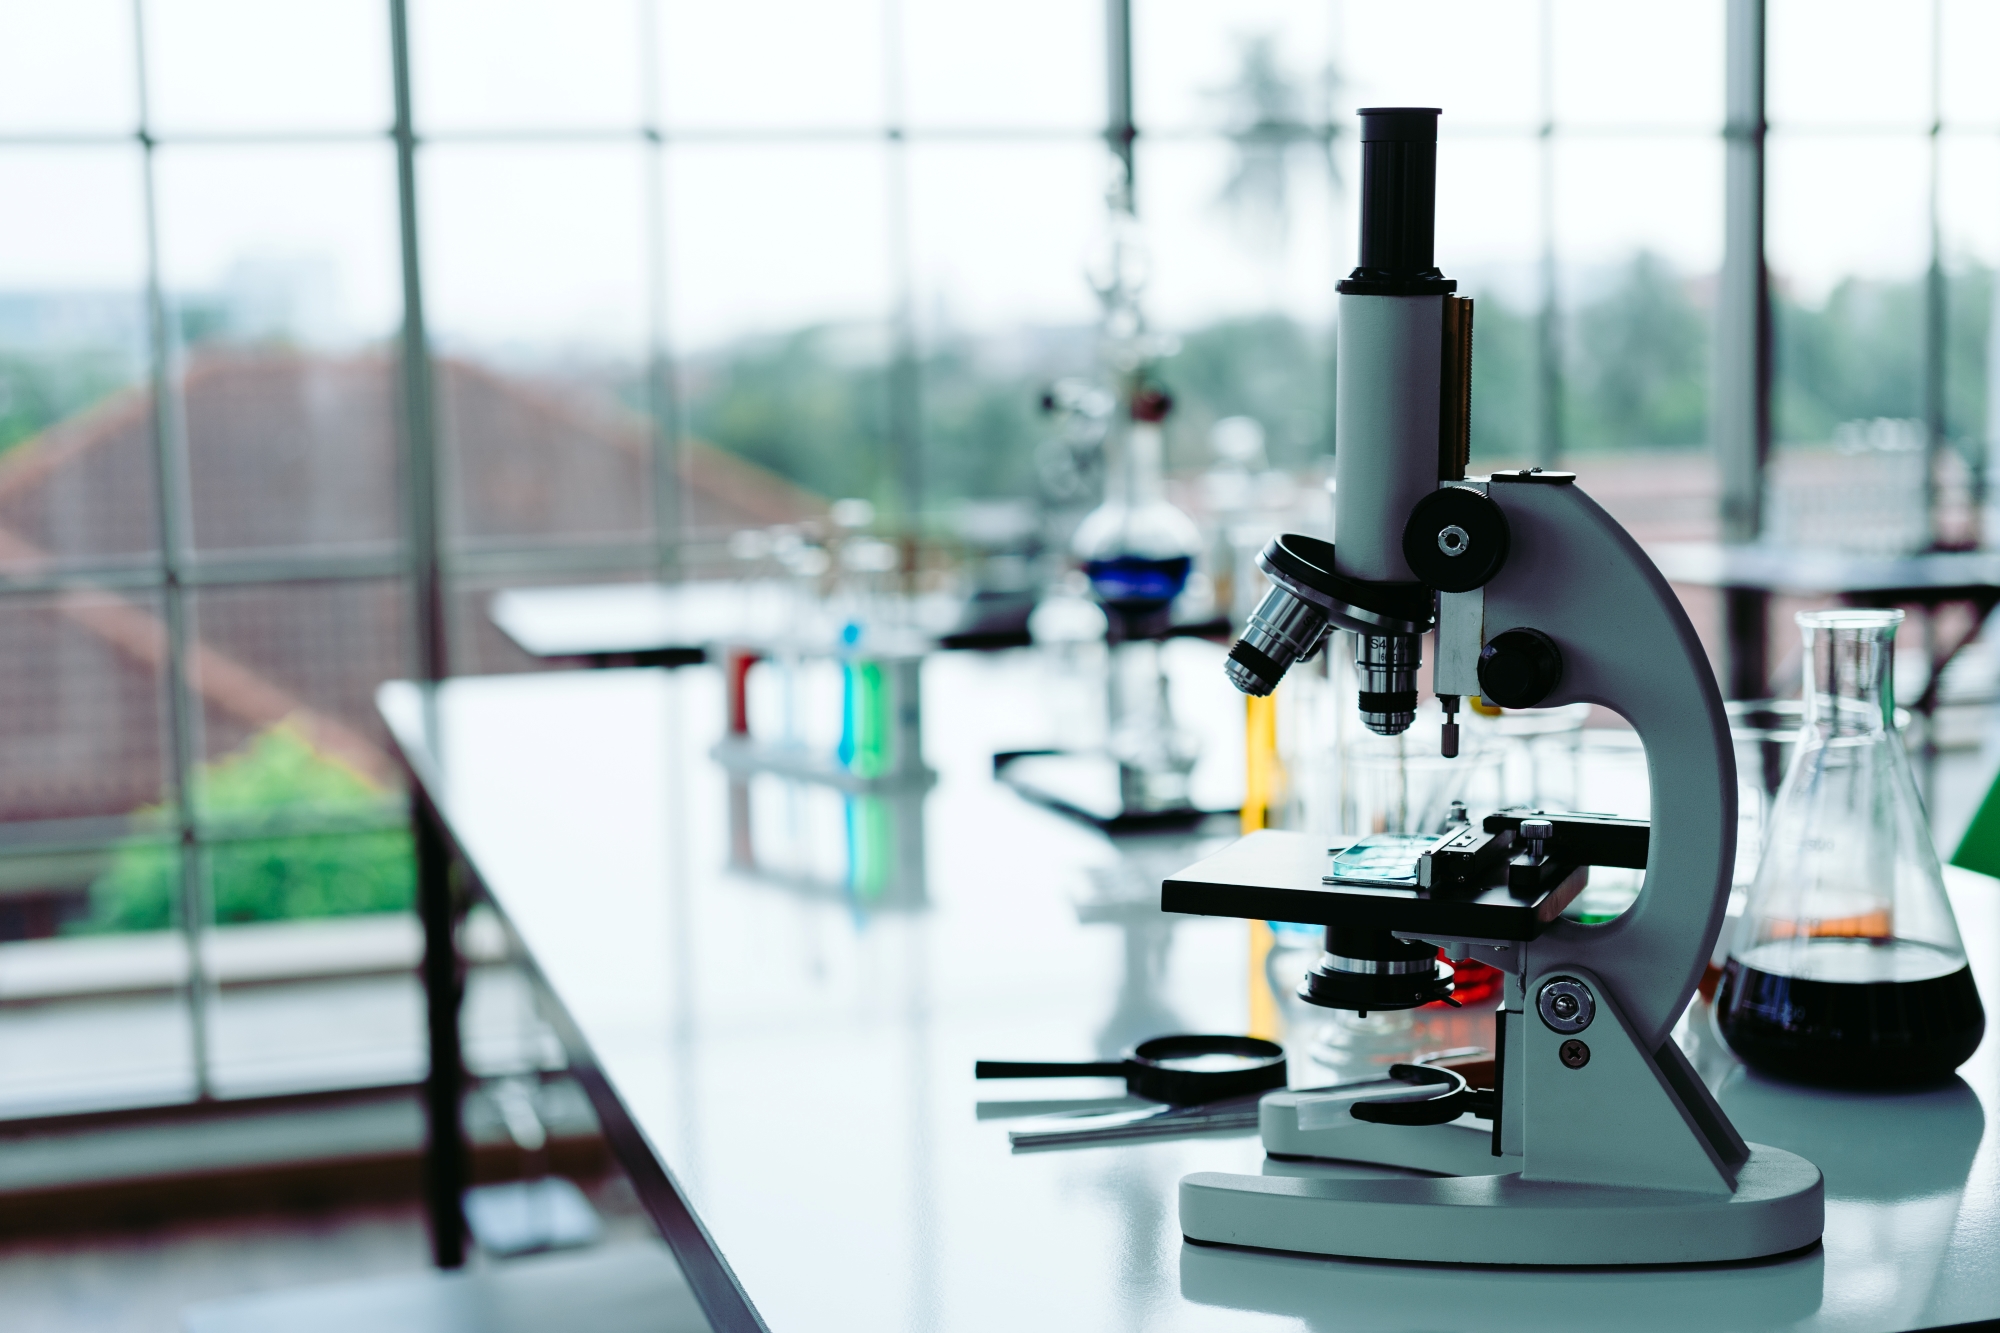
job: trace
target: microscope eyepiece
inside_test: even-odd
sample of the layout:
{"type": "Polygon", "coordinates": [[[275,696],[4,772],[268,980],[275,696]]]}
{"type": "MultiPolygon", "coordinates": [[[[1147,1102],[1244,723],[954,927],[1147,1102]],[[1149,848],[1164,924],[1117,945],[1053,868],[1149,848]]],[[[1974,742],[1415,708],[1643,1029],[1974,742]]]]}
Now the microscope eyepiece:
{"type": "Polygon", "coordinates": [[[1362,155],[1361,188],[1361,227],[1359,264],[1339,290],[1358,294],[1413,295],[1449,292],[1457,285],[1440,274],[1434,260],[1438,108],[1365,108],[1360,111],[1362,155]]]}

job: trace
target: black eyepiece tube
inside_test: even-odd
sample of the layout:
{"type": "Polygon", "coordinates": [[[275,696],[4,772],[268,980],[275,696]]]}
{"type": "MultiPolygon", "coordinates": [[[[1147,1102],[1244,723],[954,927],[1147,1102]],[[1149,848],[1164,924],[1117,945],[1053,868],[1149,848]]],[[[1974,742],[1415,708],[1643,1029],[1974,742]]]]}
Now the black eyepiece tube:
{"type": "Polygon", "coordinates": [[[1434,261],[1438,108],[1366,108],[1361,110],[1362,163],[1360,264],[1340,290],[1361,294],[1412,295],[1449,291],[1456,287],[1441,276],[1434,261]]]}

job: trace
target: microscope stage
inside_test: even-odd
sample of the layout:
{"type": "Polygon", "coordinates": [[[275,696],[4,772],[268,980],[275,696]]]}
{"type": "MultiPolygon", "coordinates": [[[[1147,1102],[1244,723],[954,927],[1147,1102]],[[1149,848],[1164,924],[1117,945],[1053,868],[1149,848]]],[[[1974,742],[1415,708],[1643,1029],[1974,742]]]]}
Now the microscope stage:
{"type": "Polygon", "coordinates": [[[1538,937],[1580,891],[1583,876],[1572,876],[1533,899],[1516,898],[1500,885],[1472,895],[1434,896],[1426,890],[1323,883],[1328,853],[1323,840],[1300,832],[1265,830],[1251,834],[1163,881],[1161,907],[1170,912],[1389,930],[1436,939],[1528,941],[1538,937]]]}

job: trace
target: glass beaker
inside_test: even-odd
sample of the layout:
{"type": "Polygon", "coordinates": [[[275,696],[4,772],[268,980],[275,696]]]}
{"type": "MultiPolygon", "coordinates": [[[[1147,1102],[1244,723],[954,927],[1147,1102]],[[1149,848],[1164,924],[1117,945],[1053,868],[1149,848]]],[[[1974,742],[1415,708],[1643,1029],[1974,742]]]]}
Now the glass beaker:
{"type": "Polygon", "coordinates": [[[1950,906],[1924,812],[1894,722],[1892,663],[1894,637],[1904,613],[1896,610],[1833,610],[1798,614],[1805,641],[1804,728],[1770,816],[1764,850],[1717,998],[1715,1017],[1723,1036],[1746,1065],[1777,1076],[1817,1084],[1860,1086],[1914,1085],[1943,1079],[1974,1053],[1983,1033],[1983,1011],[1950,906]]]}

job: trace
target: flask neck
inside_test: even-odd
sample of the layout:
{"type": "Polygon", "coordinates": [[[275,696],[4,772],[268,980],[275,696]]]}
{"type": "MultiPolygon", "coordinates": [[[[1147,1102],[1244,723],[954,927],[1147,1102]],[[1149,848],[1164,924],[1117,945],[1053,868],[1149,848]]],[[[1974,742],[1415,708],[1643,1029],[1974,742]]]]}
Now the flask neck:
{"type": "Polygon", "coordinates": [[[1807,728],[1823,737],[1864,736],[1889,731],[1894,716],[1893,663],[1894,624],[1879,626],[1807,627],[1805,638],[1807,665],[1804,711],[1807,728]]]}

